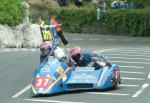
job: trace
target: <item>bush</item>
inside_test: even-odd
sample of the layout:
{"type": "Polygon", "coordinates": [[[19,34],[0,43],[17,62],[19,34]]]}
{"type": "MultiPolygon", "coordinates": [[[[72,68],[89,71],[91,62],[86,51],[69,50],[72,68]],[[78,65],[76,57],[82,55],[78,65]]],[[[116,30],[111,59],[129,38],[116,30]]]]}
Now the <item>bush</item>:
{"type": "Polygon", "coordinates": [[[95,12],[94,10],[88,11],[81,9],[77,11],[76,10],[72,11],[74,10],[62,10],[60,14],[59,12],[59,17],[62,19],[63,23],[63,24],[66,28],[67,26],[70,31],[71,32],[78,32],[78,33],[82,32],[82,27],[86,25],[92,24],[92,23],[95,19],[95,12]]]}
{"type": "Polygon", "coordinates": [[[112,32],[116,32],[121,30],[127,32],[125,33],[129,33],[129,35],[134,36],[150,36],[150,35],[147,34],[150,34],[150,30],[149,32],[150,26],[150,12],[137,11],[131,10],[121,10],[116,11],[107,13],[103,16],[103,20],[101,21],[104,21],[112,32]]]}
{"type": "Polygon", "coordinates": [[[95,10],[91,10],[87,11],[87,10],[80,9],[78,10],[62,10],[59,14],[59,16],[62,20],[65,27],[68,28],[69,32],[77,32],[79,33],[84,32],[83,29],[85,27],[89,28],[88,31],[91,31],[89,30],[91,26],[91,25],[95,25],[95,23],[98,27],[94,29],[101,29],[101,27],[107,27],[108,30],[112,33],[117,33],[124,32],[129,35],[134,36],[150,36],[149,33],[150,35],[150,14],[149,10],[143,12],[143,10],[112,10],[108,12],[102,14],[101,17],[100,21],[97,21],[96,18],[96,14],[95,10]]]}
{"type": "Polygon", "coordinates": [[[21,7],[20,6],[20,2],[24,1],[22,0],[1,0],[0,7],[0,11],[1,9],[0,14],[0,24],[7,24],[11,26],[13,26],[19,24],[21,21],[22,23],[22,16],[23,16],[21,7]]]}

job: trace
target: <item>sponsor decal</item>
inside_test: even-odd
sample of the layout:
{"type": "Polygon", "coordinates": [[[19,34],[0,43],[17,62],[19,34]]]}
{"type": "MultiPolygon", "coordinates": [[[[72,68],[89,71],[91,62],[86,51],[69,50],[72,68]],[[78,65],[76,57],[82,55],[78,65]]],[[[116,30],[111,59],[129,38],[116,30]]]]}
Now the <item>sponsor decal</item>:
{"type": "MultiPolygon", "coordinates": [[[[60,66],[55,70],[57,71],[54,75],[55,79],[56,79],[61,75],[63,75],[64,71],[64,69],[60,66]]],[[[64,83],[67,79],[66,73],[62,78],[62,80],[64,83]]]]}
{"type": "Polygon", "coordinates": [[[54,76],[56,79],[60,77],[60,75],[57,71],[54,75],[54,76]]]}
{"type": "Polygon", "coordinates": [[[53,40],[51,31],[49,30],[44,30],[42,31],[43,35],[43,39],[46,40],[51,40],[49,41],[53,40]]]}
{"type": "Polygon", "coordinates": [[[97,79],[97,77],[95,75],[91,74],[81,73],[83,74],[76,74],[73,76],[73,80],[77,79],[81,79],[90,80],[91,81],[92,80],[96,81],[97,79]]]}
{"type": "Polygon", "coordinates": [[[118,80],[120,79],[120,72],[121,71],[117,70],[115,72],[115,79],[118,80]]]}
{"type": "Polygon", "coordinates": [[[50,72],[50,68],[48,67],[43,67],[42,69],[41,67],[41,72],[50,72]]]}

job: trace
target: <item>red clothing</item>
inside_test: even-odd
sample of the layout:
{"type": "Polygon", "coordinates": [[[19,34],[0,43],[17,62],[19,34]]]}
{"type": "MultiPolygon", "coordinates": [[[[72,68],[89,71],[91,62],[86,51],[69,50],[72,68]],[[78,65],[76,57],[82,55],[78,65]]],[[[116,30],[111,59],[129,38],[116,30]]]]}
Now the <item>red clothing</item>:
{"type": "Polygon", "coordinates": [[[59,24],[55,18],[52,18],[51,20],[51,24],[55,25],[56,27],[57,32],[61,31],[62,29],[61,28],[61,24],[59,24]]]}

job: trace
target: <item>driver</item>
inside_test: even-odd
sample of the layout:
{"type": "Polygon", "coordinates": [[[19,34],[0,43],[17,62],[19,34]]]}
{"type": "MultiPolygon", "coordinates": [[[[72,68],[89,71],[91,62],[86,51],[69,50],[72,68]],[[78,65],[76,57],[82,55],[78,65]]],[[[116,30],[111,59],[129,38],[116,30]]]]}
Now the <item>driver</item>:
{"type": "Polygon", "coordinates": [[[71,49],[70,55],[72,59],[76,62],[79,67],[81,67],[90,66],[88,65],[95,67],[95,70],[99,69],[101,66],[109,66],[112,64],[108,61],[107,57],[104,56],[93,52],[82,51],[80,47],[75,47],[71,49]]]}

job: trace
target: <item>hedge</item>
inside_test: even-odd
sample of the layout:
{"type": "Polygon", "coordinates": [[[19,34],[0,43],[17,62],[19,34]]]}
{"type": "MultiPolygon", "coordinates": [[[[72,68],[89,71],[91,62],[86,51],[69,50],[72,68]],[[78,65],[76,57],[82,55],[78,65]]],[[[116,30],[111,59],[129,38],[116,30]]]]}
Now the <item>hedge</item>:
{"type": "Polygon", "coordinates": [[[66,28],[68,28],[69,32],[77,32],[79,33],[84,32],[83,29],[83,28],[87,27],[88,29],[86,30],[90,31],[92,25],[96,25],[97,26],[96,29],[101,29],[101,27],[106,27],[110,32],[115,34],[121,32],[121,31],[126,33],[127,35],[136,36],[150,36],[150,13],[149,9],[145,10],[134,10],[136,9],[130,10],[110,10],[105,13],[101,14],[101,18],[98,22],[96,19],[96,11],[94,10],[86,10],[82,9],[76,10],[63,9],[58,15],[63,22],[63,26],[66,28]]]}
{"type": "Polygon", "coordinates": [[[1,0],[0,3],[0,11],[1,9],[0,14],[0,24],[7,24],[11,26],[17,25],[18,24],[22,22],[23,15],[22,12],[22,8],[20,7],[20,3],[25,0],[1,0]]]}

